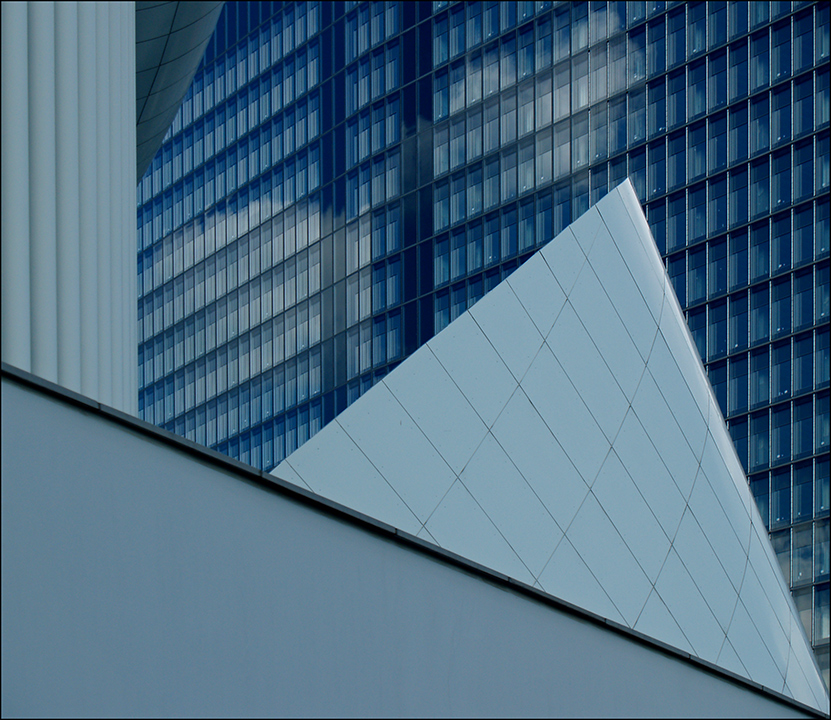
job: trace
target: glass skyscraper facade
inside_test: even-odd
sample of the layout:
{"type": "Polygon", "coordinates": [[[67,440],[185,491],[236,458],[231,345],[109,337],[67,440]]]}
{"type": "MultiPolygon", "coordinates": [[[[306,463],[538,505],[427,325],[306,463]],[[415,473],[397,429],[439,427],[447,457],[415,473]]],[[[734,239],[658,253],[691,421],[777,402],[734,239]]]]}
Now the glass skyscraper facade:
{"type": "Polygon", "coordinates": [[[829,259],[831,171],[829,141],[829,5],[810,2],[600,2],[226,3],[209,49],[160,151],[138,187],[139,407],[142,418],[266,470],[274,466],[628,175],[638,193],[737,448],[827,683],[829,659],[829,259]]]}

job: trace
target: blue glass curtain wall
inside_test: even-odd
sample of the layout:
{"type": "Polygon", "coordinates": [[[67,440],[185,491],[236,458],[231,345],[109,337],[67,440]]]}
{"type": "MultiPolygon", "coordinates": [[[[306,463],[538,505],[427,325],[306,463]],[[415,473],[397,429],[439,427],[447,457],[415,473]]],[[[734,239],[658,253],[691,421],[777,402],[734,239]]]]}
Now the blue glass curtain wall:
{"type": "Polygon", "coordinates": [[[189,92],[137,193],[140,414],[147,420],[264,469],[270,469],[627,176],[634,183],[738,451],[827,678],[829,629],[829,261],[831,166],[829,131],[829,6],[812,2],[389,2],[227,3],[189,92]]]}

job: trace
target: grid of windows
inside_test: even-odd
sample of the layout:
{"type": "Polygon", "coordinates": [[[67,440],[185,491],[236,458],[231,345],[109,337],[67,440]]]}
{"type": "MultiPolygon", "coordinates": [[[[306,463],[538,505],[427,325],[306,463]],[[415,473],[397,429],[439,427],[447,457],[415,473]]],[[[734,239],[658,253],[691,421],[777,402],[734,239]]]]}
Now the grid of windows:
{"type": "Polygon", "coordinates": [[[315,3],[290,5],[278,13],[253,2],[224,12],[207,54],[160,151],[138,188],[140,364],[140,413],[148,420],[258,466],[270,466],[322,427],[322,277],[325,255],[321,238],[322,196],[321,191],[320,6],[315,3]]]}
{"type": "Polygon", "coordinates": [[[144,418],[268,470],[487,292],[530,255],[626,177],[634,183],[743,463],[783,563],[786,556],[798,606],[828,679],[829,238],[831,234],[829,108],[829,7],[813,2],[649,2],[228,3],[187,97],[138,191],[141,414],[144,418]]]}

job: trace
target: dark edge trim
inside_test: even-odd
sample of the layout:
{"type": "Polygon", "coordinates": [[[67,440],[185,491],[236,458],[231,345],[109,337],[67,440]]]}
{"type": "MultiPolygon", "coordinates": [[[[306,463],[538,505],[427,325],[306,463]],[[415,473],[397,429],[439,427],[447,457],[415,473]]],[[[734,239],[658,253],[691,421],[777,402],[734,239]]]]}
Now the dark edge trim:
{"type": "Polygon", "coordinates": [[[0,377],[36,391],[51,398],[101,416],[133,431],[184,452],[205,463],[234,474],[244,481],[303,505],[457,569],[503,589],[527,597],[573,617],[622,636],[629,640],[681,662],[693,665],[698,669],[816,718],[827,718],[831,716],[751,680],[614,621],[603,617],[412,535],[406,532],[267,473],[158,427],[126,413],[98,402],[3,362],[0,366],[0,377]]]}

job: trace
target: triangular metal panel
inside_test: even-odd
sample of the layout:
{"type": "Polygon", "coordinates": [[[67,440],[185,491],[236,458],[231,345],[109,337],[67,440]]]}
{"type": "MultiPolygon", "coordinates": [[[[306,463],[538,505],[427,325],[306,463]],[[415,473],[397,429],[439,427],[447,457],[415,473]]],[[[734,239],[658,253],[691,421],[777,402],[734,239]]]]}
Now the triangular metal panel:
{"type": "Polygon", "coordinates": [[[820,710],[828,710],[828,696],[699,357],[632,186],[627,179],[276,468],[273,473],[514,578],[730,670],[820,710]]]}

